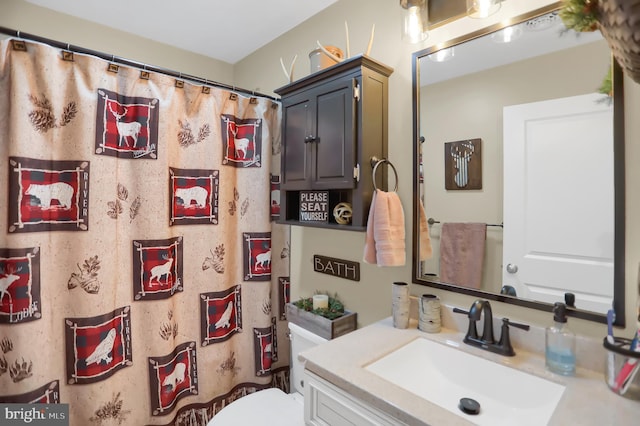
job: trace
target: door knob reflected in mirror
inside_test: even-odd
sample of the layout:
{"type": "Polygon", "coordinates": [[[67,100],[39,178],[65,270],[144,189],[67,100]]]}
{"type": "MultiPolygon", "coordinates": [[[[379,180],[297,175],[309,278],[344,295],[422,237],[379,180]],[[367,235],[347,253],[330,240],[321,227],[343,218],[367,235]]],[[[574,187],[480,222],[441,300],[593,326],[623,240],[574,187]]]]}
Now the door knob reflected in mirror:
{"type": "Polygon", "coordinates": [[[514,274],[518,272],[518,266],[513,264],[509,263],[506,267],[507,272],[511,274],[514,274]]]}

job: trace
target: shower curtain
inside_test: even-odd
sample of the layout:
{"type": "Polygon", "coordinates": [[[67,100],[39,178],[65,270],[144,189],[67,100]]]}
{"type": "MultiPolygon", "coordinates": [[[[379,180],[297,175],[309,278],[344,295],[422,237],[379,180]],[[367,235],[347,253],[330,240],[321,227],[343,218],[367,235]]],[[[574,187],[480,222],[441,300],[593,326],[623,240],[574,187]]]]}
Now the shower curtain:
{"type": "Polygon", "coordinates": [[[143,70],[25,40],[11,39],[0,41],[0,354],[0,403],[69,403],[70,425],[205,425],[225,404],[256,390],[276,386],[288,391],[289,345],[285,338],[285,305],[289,298],[288,227],[274,224],[279,212],[279,174],[279,158],[281,109],[279,103],[262,96],[252,97],[143,70]]]}

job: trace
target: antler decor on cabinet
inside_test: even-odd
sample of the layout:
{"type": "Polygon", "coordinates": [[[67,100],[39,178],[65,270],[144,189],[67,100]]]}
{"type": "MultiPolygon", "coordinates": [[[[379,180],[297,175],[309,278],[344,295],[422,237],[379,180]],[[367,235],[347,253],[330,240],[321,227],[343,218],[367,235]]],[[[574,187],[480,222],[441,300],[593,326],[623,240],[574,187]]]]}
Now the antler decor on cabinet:
{"type": "Polygon", "coordinates": [[[282,69],[290,84],[291,83],[293,82],[293,75],[294,65],[297,58],[297,55],[295,55],[290,66],[288,72],[286,67],[283,60],[281,56],[280,61],[282,68],[282,69]]]}
{"type": "MultiPolygon", "coordinates": [[[[331,58],[337,62],[343,61],[344,59],[337,56],[328,51],[318,40],[317,44],[322,51],[324,53],[331,58]]],[[[349,34],[347,21],[345,21],[346,45],[346,58],[351,58],[350,50],[349,39],[349,34]]],[[[365,54],[368,56],[370,53],[373,42],[375,29],[375,24],[373,24],[369,41],[365,54]]]]}

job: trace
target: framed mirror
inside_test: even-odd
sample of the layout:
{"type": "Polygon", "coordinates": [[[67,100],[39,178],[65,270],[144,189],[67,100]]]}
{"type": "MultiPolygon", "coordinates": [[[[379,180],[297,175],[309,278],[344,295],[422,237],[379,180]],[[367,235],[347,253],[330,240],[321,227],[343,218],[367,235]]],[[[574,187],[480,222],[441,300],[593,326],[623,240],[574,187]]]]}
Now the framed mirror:
{"type": "Polygon", "coordinates": [[[622,73],[600,32],[578,33],[566,30],[558,14],[558,3],[510,20],[509,26],[500,24],[413,54],[414,150],[413,273],[414,283],[551,312],[554,302],[573,302],[569,316],[606,323],[606,312],[613,307],[617,325],[624,326],[624,133],[622,73]],[[610,89],[604,87],[609,72],[610,89]]]}

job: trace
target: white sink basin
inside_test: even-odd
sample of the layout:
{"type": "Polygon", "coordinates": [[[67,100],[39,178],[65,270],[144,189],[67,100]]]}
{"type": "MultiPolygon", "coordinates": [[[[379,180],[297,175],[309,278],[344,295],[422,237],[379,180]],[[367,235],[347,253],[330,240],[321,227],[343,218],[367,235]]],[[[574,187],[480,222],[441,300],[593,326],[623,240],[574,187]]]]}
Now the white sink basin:
{"type": "Polygon", "coordinates": [[[518,370],[463,352],[462,350],[422,338],[418,338],[364,368],[369,371],[394,384],[478,425],[544,425],[548,423],[564,391],[564,386],[518,370]],[[480,412],[476,415],[465,414],[458,407],[461,398],[471,398],[480,404],[480,412]]]}

